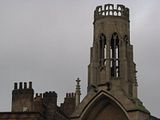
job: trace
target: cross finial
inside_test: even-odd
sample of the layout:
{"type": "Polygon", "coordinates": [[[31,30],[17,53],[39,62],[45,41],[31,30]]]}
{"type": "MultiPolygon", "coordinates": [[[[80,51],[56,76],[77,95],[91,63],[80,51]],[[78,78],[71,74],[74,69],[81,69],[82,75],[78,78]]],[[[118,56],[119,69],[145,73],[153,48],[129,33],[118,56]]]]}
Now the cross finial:
{"type": "Polygon", "coordinates": [[[78,77],[76,81],[77,82],[76,87],[76,107],[80,102],[80,97],[81,93],[80,88],[80,81],[81,81],[78,77]]]}

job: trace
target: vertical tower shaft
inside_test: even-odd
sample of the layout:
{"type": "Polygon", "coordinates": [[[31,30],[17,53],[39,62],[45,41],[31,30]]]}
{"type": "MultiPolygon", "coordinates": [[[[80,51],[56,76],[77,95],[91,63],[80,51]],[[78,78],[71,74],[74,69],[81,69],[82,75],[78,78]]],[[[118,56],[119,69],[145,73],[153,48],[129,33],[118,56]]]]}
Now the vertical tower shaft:
{"type": "Polygon", "coordinates": [[[119,5],[115,6],[112,4],[107,4],[103,7],[99,5],[94,12],[94,34],[93,47],[91,47],[91,58],[89,66],[88,75],[88,91],[95,89],[95,88],[100,90],[102,89],[107,91],[109,86],[110,87],[109,91],[113,93],[113,92],[118,90],[119,89],[123,89],[127,95],[133,95],[137,98],[137,95],[132,93],[135,93],[137,88],[136,79],[135,69],[135,65],[133,61],[133,48],[130,42],[129,13],[129,9],[122,5],[119,5]]]}
{"type": "Polygon", "coordinates": [[[78,106],[80,102],[80,97],[81,93],[80,88],[80,79],[78,77],[76,81],[77,82],[75,95],[76,95],[76,106],[78,106]]]}

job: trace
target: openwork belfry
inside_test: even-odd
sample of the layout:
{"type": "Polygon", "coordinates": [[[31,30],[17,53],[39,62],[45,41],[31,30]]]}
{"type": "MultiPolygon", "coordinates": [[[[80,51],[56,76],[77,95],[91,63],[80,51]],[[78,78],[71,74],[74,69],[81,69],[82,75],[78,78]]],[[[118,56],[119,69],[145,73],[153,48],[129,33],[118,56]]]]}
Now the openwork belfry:
{"type": "Polygon", "coordinates": [[[90,62],[88,66],[88,81],[87,94],[81,102],[80,97],[81,93],[80,84],[81,79],[77,78],[76,83],[76,88],[75,92],[71,93],[66,93],[66,97],[64,98],[64,102],[60,104],[60,106],[57,105],[57,96],[56,92],[52,91],[41,94],[37,93],[34,96],[34,90],[32,87],[32,82],[29,82],[29,86],[25,81],[24,85],[21,81],[19,84],[15,83],[14,88],[12,92],[12,112],[4,112],[0,113],[0,120],[66,120],[160,120],[150,115],[150,113],[144,106],[142,102],[138,99],[137,92],[136,66],[133,60],[133,47],[130,43],[130,32],[129,9],[122,5],[115,6],[112,4],[105,4],[107,5],[97,7],[94,12],[94,32],[93,45],[90,50],[90,62]]]}
{"type": "Polygon", "coordinates": [[[93,47],[91,47],[90,63],[88,67],[88,91],[86,96],[75,110],[72,115],[72,120],[150,120],[150,114],[148,110],[143,106],[142,102],[138,99],[137,94],[136,66],[133,60],[133,47],[130,43],[130,38],[129,9],[122,5],[115,6],[112,4],[105,4],[107,5],[97,7],[94,12],[94,32],[93,47]]]}

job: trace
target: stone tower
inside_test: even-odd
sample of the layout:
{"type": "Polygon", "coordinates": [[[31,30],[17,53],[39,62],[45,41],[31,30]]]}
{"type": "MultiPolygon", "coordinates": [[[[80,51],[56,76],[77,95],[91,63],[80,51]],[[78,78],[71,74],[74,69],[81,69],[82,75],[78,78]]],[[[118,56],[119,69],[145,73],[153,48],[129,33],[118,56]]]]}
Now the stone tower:
{"type": "Polygon", "coordinates": [[[93,46],[90,51],[90,63],[88,67],[88,91],[86,96],[82,102],[77,106],[77,108],[73,114],[72,117],[73,120],[99,120],[103,119],[108,120],[149,120],[150,113],[146,110],[142,103],[137,96],[137,89],[136,70],[136,66],[133,60],[133,47],[130,42],[130,28],[129,13],[129,9],[122,5],[115,6],[112,4],[105,4],[107,5],[97,7],[94,12],[94,21],[93,23],[94,27],[94,31],[93,46]]]}
{"type": "Polygon", "coordinates": [[[104,8],[102,8],[102,6],[97,7],[94,14],[94,34],[93,47],[91,47],[91,54],[89,67],[89,71],[88,78],[89,76],[88,85],[88,91],[92,90],[93,88],[96,89],[102,89],[106,91],[110,91],[113,94],[119,90],[120,88],[124,91],[126,95],[130,96],[137,97],[137,86],[136,75],[135,64],[133,61],[133,47],[130,43],[129,21],[129,9],[121,5],[117,5],[117,6],[116,10],[113,5],[109,4],[104,6],[104,8]]]}
{"type": "Polygon", "coordinates": [[[28,83],[24,82],[24,86],[22,82],[19,83],[19,88],[17,83],[14,83],[14,90],[12,92],[12,112],[26,112],[33,111],[33,103],[34,91],[32,87],[32,82],[29,82],[29,86],[27,88],[27,84],[28,83]]]}

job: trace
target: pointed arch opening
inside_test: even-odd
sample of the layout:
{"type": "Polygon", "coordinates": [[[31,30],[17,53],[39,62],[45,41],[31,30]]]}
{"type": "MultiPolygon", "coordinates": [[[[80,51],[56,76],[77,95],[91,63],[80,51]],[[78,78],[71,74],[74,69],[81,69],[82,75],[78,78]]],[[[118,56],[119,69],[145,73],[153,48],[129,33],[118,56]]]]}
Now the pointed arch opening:
{"type": "Polygon", "coordinates": [[[107,51],[106,46],[106,37],[103,33],[100,35],[99,44],[99,52],[100,62],[99,60],[100,66],[102,66],[106,65],[106,49],[107,51]]]}
{"type": "Polygon", "coordinates": [[[126,111],[122,105],[120,104],[119,103],[115,98],[112,98],[112,96],[109,96],[105,94],[100,94],[102,95],[98,96],[91,101],[91,104],[89,104],[85,111],[85,113],[82,117],[82,120],[129,120],[128,117],[128,115],[126,111]]]}
{"type": "Polygon", "coordinates": [[[110,45],[110,65],[111,73],[111,77],[119,77],[120,75],[120,67],[119,52],[119,40],[118,35],[116,32],[112,34],[110,45]]]}

